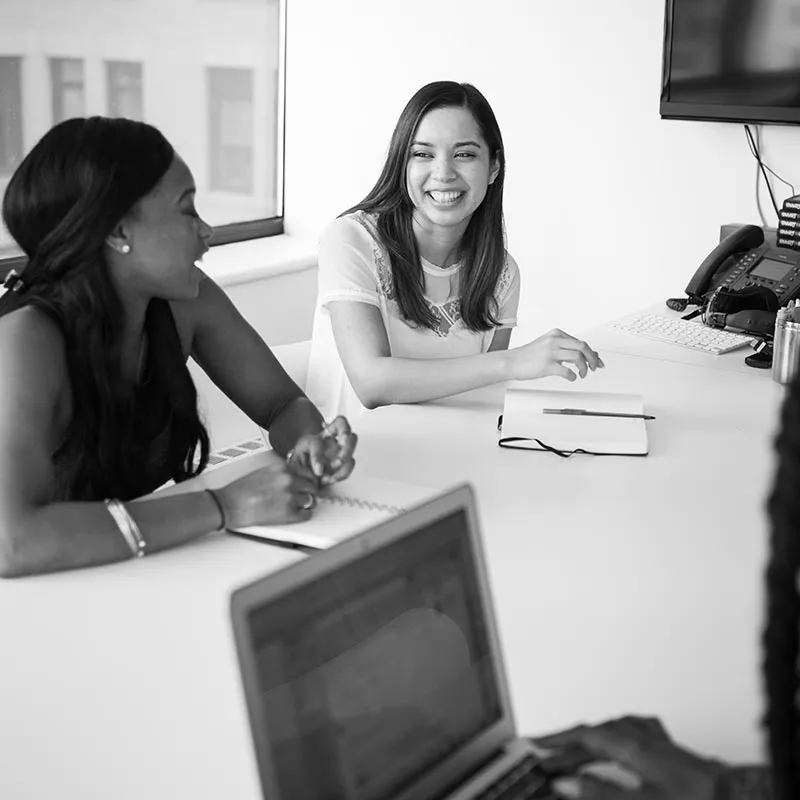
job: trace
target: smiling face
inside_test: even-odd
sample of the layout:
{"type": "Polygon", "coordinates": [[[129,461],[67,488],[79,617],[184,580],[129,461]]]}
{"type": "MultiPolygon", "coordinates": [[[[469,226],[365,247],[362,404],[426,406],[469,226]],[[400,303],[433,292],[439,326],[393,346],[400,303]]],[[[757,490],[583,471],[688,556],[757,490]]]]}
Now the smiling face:
{"type": "Polygon", "coordinates": [[[197,296],[203,275],[196,265],[208,248],[208,242],[214,230],[198,216],[195,206],[195,184],[190,170],[180,157],[176,155],[167,171],[153,190],[139,201],[109,240],[112,251],[109,266],[117,283],[144,296],[174,300],[189,299],[197,296]],[[122,250],[126,245],[130,249],[125,254],[122,250]]]}
{"type": "Polygon", "coordinates": [[[465,230],[473,214],[485,197],[488,187],[497,177],[500,165],[492,158],[476,120],[468,109],[460,107],[446,107],[429,111],[422,119],[411,142],[406,169],[406,185],[414,207],[414,223],[429,231],[442,228],[465,230]]]}

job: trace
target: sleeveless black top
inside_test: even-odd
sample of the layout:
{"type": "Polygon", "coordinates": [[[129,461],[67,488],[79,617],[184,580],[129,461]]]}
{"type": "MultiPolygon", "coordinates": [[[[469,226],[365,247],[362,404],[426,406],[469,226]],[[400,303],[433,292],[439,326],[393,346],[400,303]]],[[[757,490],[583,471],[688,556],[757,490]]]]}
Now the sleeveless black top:
{"type": "MultiPolygon", "coordinates": [[[[151,337],[143,375],[136,389],[127,423],[131,426],[132,435],[126,437],[125,476],[118,476],[114,482],[118,487],[114,494],[119,500],[128,500],[153,491],[173,477],[175,456],[174,449],[176,442],[174,417],[162,391],[157,391],[152,354],[155,347],[168,354],[169,364],[175,369],[185,370],[185,362],[171,309],[165,300],[153,300],[158,317],[158,341],[151,337]]],[[[85,455],[85,444],[68,428],[66,436],[52,455],[53,475],[53,495],[50,501],[97,501],[111,495],[111,490],[104,490],[102,486],[91,486],[81,479],[79,467],[80,456],[85,455]]]]}
{"type": "MultiPolygon", "coordinates": [[[[132,466],[131,477],[117,499],[128,500],[152,492],[172,477],[169,464],[171,433],[171,415],[159,409],[148,389],[149,384],[145,383],[137,387],[132,414],[132,423],[136,432],[134,448],[126,452],[126,461],[132,466]]],[[[78,468],[82,447],[80,442],[73,436],[62,441],[52,457],[53,471],[53,495],[50,502],[71,501],[94,501],[104,499],[96,496],[96,490],[81,484],[78,468]]]]}

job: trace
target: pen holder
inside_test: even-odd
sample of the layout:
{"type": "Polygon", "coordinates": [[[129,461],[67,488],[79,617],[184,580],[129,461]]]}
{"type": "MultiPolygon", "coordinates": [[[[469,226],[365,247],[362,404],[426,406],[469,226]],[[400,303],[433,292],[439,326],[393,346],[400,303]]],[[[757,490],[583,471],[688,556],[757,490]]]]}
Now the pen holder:
{"type": "Polygon", "coordinates": [[[786,385],[792,381],[800,364],[800,322],[794,322],[776,319],[773,347],[772,376],[774,381],[786,385]]]}

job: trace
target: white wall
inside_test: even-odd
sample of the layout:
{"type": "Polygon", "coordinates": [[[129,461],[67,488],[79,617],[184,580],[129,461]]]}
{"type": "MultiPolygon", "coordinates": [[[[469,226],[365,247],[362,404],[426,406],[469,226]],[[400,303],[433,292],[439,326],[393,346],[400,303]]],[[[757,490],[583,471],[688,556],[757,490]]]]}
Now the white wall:
{"type": "MultiPolygon", "coordinates": [[[[225,290],[239,310],[265,341],[271,346],[295,380],[304,387],[307,351],[291,347],[292,343],[307,341],[311,336],[316,290],[316,267],[295,263],[292,270],[271,276],[239,282],[222,279],[225,290]]],[[[254,424],[238,412],[236,407],[195,362],[190,360],[189,368],[197,387],[201,412],[208,426],[212,441],[212,450],[227,446],[253,436],[254,424]]]]}
{"type": "MultiPolygon", "coordinates": [[[[759,221],[754,198],[755,167],[741,125],[660,120],[658,116],[664,0],[559,0],[555,2],[512,0],[289,0],[287,58],[286,230],[315,238],[326,222],[365,194],[377,177],[394,122],[413,91],[431,80],[448,79],[472,81],[491,101],[504,134],[508,163],[505,207],[509,246],[523,270],[523,287],[517,343],[555,325],[574,331],[621,313],[681,293],[696,266],[717,241],[721,223],[759,221]]],[[[764,129],[767,161],[788,180],[800,180],[800,133],[796,128],[771,126],[764,129]]]]}

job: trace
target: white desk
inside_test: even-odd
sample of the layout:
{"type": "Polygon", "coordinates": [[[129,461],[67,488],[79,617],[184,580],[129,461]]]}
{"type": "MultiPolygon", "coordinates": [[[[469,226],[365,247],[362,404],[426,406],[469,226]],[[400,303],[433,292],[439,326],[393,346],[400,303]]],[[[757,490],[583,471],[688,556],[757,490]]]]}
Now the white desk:
{"type": "MultiPolygon", "coordinates": [[[[498,449],[495,428],[503,397],[500,387],[431,404],[378,409],[359,421],[358,469],[443,487],[468,479],[477,487],[495,599],[520,730],[532,733],[627,712],[658,713],[681,740],[706,752],[735,760],[759,758],[761,587],[767,533],[762,508],[772,469],[771,437],[782,392],[766,372],[708,369],[715,356],[699,356],[696,365],[659,361],[649,357],[650,342],[636,338],[641,356],[602,351],[608,368],[583,384],[593,390],[639,391],[657,420],[649,424],[651,452],[647,458],[577,456],[566,460],[547,453],[498,449]]],[[[292,551],[220,535],[140,561],[58,575],[0,583],[0,797],[92,799],[175,798],[256,800],[260,795],[228,617],[229,590],[299,556],[292,551]]],[[[219,469],[208,480],[222,480],[219,469]]]]}

